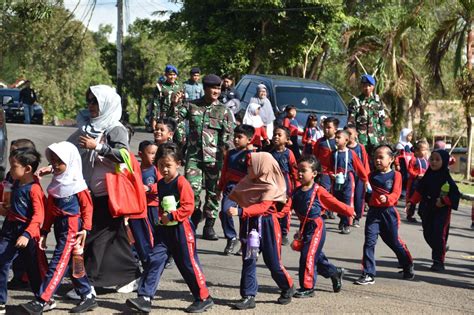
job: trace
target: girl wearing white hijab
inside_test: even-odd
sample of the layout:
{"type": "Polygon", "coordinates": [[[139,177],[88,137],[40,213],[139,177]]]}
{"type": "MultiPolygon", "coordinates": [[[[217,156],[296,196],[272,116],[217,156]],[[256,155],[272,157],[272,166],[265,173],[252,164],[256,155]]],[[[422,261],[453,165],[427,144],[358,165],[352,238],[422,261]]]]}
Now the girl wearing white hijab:
{"type": "Polygon", "coordinates": [[[270,101],[267,97],[268,93],[267,88],[264,84],[259,84],[257,87],[256,95],[250,99],[249,103],[255,103],[260,105],[260,115],[264,125],[265,125],[266,131],[269,138],[273,138],[273,125],[275,118],[276,118],[274,114],[272,105],[270,101]]]}
{"type": "Polygon", "coordinates": [[[243,124],[249,125],[254,127],[255,131],[254,135],[250,142],[256,147],[261,150],[262,146],[262,137],[267,145],[270,143],[264,124],[260,115],[260,105],[254,103],[250,103],[247,108],[243,120],[243,124]]]}

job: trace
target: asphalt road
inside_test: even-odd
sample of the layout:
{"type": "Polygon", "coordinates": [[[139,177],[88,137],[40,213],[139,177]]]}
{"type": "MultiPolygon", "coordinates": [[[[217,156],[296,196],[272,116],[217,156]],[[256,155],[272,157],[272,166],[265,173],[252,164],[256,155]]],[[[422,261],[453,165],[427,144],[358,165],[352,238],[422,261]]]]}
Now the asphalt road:
{"type": "MultiPolygon", "coordinates": [[[[471,207],[464,204],[459,211],[453,212],[449,241],[450,250],[447,254],[445,273],[435,273],[428,270],[431,264],[431,252],[423,238],[420,224],[410,224],[402,220],[400,228],[400,236],[407,244],[415,260],[416,278],[412,281],[403,281],[398,271],[396,257],[381,240],[376,248],[377,270],[376,284],[368,286],[357,286],[351,283],[360,275],[362,251],[364,219],[361,228],[354,229],[350,235],[337,234],[337,221],[327,221],[327,236],[324,251],[332,263],[346,269],[343,290],[337,294],[333,293],[330,279],[318,278],[316,297],[302,300],[295,299],[291,304],[284,306],[276,304],[279,292],[262,260],[259,260],[257,273],[260,286],[256,308],[252,313],[425,313],[474,314],[474,231],[470,227],[471,207]]],[[[210,313],[238,312],[231,309],[230,305],[239,299],[239,283],[241,268],[241,258],[236,256],[225,256],[221,254],[225,246],[225,239],[214,242],[198,239],[197,246],[201,263],[212,295],[216,304],[210,313]]],[[[175,269],[165,270],[153,304],[153,313],[182,312],[192,301],[192,297],[178,271],[175,269]]],[[[29,126],[8,124],[9,140],[25,137],[33,139],[41,153],[51,143],[66,139],[74,130],[73,128],[38,126],[29,126]]],[[[133,297],[135,294],[120,294],[110,290],[98,292],[99,307],[93,314],[131,313],[124,304],[126,298],[133,297]]],[[[11,314],[22,313],[18,305],[31,299],[33,295],[28,291],[10,291],[7,311],[11,314]]],[[[299,255],[287,246],[282,249],[283,263],[297,282],[298,263],[299,255]]],[[[58,297],[58,307],[53,313],[65,313],[72,307],[74,302],[58,297]]],[[[139,141],[152,138],[151,134],[137,132],[132,140],[131,147],[136,153],[139,141]]],[[[61,296],[70,288],[70,284],[64,284],[57,293],[61,296]]],[[[295,218],[292,220],[292,231],[296,231],[297,227],[295,218]]],[[[41,184],[46,187],[48,181],[46,177],[41,184]]],[[[400,215],[404,218],[403,208],[399,207],[400,215]]],[[[221,227],[217,226],[218,233],[222,237],[221,227]]],[[[198,237],[201,232],[201,226],[198,232],[198,237]]]]}

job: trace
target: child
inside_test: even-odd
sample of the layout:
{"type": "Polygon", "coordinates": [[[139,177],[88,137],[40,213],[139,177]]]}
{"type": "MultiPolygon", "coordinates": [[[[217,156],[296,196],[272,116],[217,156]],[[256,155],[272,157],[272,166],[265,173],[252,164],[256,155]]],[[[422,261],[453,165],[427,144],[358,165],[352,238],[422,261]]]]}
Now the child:
{"type": "Polygon", "coordinates": [[[281,237],[277,214],[280,207],[284,206],[283,212],[289,212],[291,203],[286,203],[287,198],[284,178],[279,166],[273,157],[267,152],[250,153],[250,163],[247,174],[237,185],[228,197],[243,208],[230,207],[227,214],[234,216],[239,215],[242,219],[240,238],[242,242],[243,258],[243,263],[240,286],[240,293],[242,297],[239,303],[235,304],[234,308],[242,310],[255,308],[255,298],[258,288],[256,269],[257,253],[262,252],[264,262],[271,272],[272,277],[282,291],[277,303],[284,305],[290,303],[295,291],[292,278],[284,267],[281,260],[281,237]],[[249,245],[251,236],[253,241],[253,248],[249,245]]]}
{"type": "MultiPolygon", "coordinates": [[[[434,145],[433,150],[446,150],[446,143],[444,141],[438,140],[440,141],[436,141],[434,145]]],[[[456,158],[452,155],[450,155],[449,164],[449,166],[454,165],[456,162],[456,158]]]]}
{"type": "Polygon", "coordinates": [[[300,131],[298,122],[296,118],[297,111],[295,106],[290,105],[285,108],[286,116],[283,121],[283,126],[290,130],[290,140],[291,144],[290,145],[294,155],[296,159],[299,159],[301,155],[299,148],[298,139],[298,135],[303,135],[303,131],[300,131]]]}
{"type": "MultiPolygon", "coordinates": [[[[22,257],[29,280],[32,291],[37,297],[40,291],[40,286],[47,269],[47,260],[44,252],[39,250],[38,245],[40,234],[40,227],[43,222],[45,197],[40,184],[34,180],[34,174],[40,162],[40,154],[32,149],[23,148],[12,151],[9,156],[10,174],[14,182],[12,189],[10,206],[2,203],[0,210],[0,215],[6,216],[0,234],[0,313],[5,313],[5,304],[7,300],[7,283],[9,271],[13,260],[18,254],[22,257]]],[[[55,303],[46,305],[47,309],[55,308],[55,303]]]]}
{"type": "MultiPolygon", "coordinates": [[[[426,141],[422,140],[416,143],[415,146],[414,158],[411,159],[408,168],[409,178],[407,184],[407,196],[406,200],[410,200],[413,194],[417,187],[419,182],[427,170],[429,166],[428,158],[429,150],[429,145],[426,141]]],[[[407,219],[408,222],[416,223],[418,221],[414,217],[416,206],[413,202],[411,205],[406,207],[407,219]]]]}
{"type": "Polygon", "coordinates": [[[293,194],[292,202],[292,206],[300,221],[300,228],[297,239],[303,243],[299,263],[299,277],[300,289],[297,290],[294,296],[298,298],[314,297],[314,288],[316,284],[317,272],[326,278],[331,278],[334,292],[340,292],[342,285],[342,279],[344,272],[344,268],[337,268],[329,262],[322,250],[325,242],[326,231],[324,222],[321,217],[321,211],[323,207],[329,207],[340,214],[351,217],[354,213],[354,209],[337,200],[322,187],[315,183],[315,179],[318,175],[320,171],[320,164],[313,155],[303,155],[298,164],[298,173],[301,184],[293,194]]]}
{"type": "Polygon", "coordinates": [[[155,228],[155,241],[154,246],[150,253],[149,262],[144,271],[139,285],[137,298],[127,299],[126,304],[132,309],[147,313],[151,312],[151,300],[154,296],[168,256],[172,255],[179,270],[191,291],[195,300],[186,310],[186,312],[202,312],[212,307],[214,303],[209,294],[204,275],[197,255],[194,230],[189,219],[194,209],[194,197],[192,189],[188,181],[178,173],[178,169],[181,165],[181,159],[178,146],[172,143],[161,144],[158,149],[155,161],[157,161],[159,170],[163,177],[158,183],[159,208],[162,222],[155,228]]]}
{"type": "MultiPolygon", "coordinates": [[[[286,145],[289,141],[290,131],[285,127],[281,126],[277,126],[274,128],[273,143],[274,146],[270,153],[278,163],[285,179],[287,196],[290,199],[294,189],[299,185],[296,159],[292,151],[287,148],[286,145]]],[[[282,245],[285,246],[289,244],[288,234],[290,229],[291,221],[291,213],[285,214],[279,213],[280,218],[279,219],[282,236],[282,245]]]]}
{"type": "Polygon", "coordinates": [[[456,184],[453,180],[449,172],[449,153],[444,150],[436,150],[432,152],[429,160],[430,166],[426,173],[420,181],[416,189],[409,202],[413,204],[420,202],[420,212],[422,220],[423,234],[426,241],[432,250],[432,256],[433,264],[430,269],[433,271],[445,271],[444,263],[446,252],[446,245],[449,233],[450,219],[452,209],[457,210],[460,198],[460,193],[456,184]]]}
{"type": "Polygon", "coordinates": [[[169,117],[164,117],[166,118],[158,118],[156,121],[154,132],[154,138],[156,145],[160,146],[159,145],[166,142],[172,142],[175,131],[177,127],[177,123],[176,122],[173,118],[169,117]]]}
{"type": "Polygon", "coordinates": [[[243,119],[243,124],[249,125],[253,127],[255,131],[254,130],[254,135],[251,142],[254,146],[258,150],[262,149],[262,137],[266,145],[270,143],[266,131],[265,126],[260,115],[260,105],[255,103],[250,103],[247,108],[245,115],[243,119]]]}
{"type": "MultiPolygon", "coordinates": [[[[354,201],[354,207],[356,215],[353,221],[352,226],[357,228],[360,227],[360,221],[363,215],[364,210],[365,206],[365,195],[366,189],[363,181],[357,176],[355,176],[354,201]]],[[[369,159],[365,147],[361,144],[357,142],[358,137],[358,133],[354,125],[349,125],[344,128],[349,134],[349,141],[347,147],[355,152],[362,163],[368,175],[370,172],[369,159]]]]}
{"type": "Polygon", "coordinates": [[[249,161],[249,155],[252,150],[248,150],[247,147],[254,135],[254,128],[249,125],[243,124],[238,126],[234,130],[234,146],[236,147],[228,152],[225,157],[220,179],[218,186],[219,191],[223,194],[221,205],[220,217],[224,234],[227,240],[226,246],[224,250],[224,255],[229,255],[233,253],[235,245],[237,244],[237,234],[234,227],[233,218],[227,215],[227,210],[231,207],[239,207],[236,203],[228,198],[229,194],[239,181],[246,175],[249,161]]]}
{"type": "MultiPolygon", "coordinates": [[[[21,305],[29,314],[39,314],[43,311],[45,306],[51,299],[59,287],[64,276],[67,272],[74,251],[83,249],[87,233],[92,227],[92,200],[82,173],[82,162],[78,149],[72,143],[64,141],[50,145],[46,150],[46,156],[53,169],[53,178],[48,187],[48,196],[44,223],[41,229],[40,245],[42,250],[46,250],[46,239],[52,225],[54,224],[54,231],[56,239],[56,246],[45,277],[41,285],[39,295],[36,300],[21,305]]],[[[79,278],[72,277],[72,282],[76,291],[81,298],[81,302],[69,311],[72,313],[82,313],[98,307],[87,277],[84,275],[79,278]]]]}
{"type": "Polygon", "coordinates": [[[401,132],[400,131],[399,141],[396,147],[397,152],[398,150],[398,155],[395,160],[395,165],[397,171],[401,172],[403,181],[402,184],[402,189],[406,191],[406,187],[408,178],[408,166],[413,156],[412,148],[413,146],[411,143],[413,137],[413,133],[411,129],[407,128],[403,128],[401,132]]]}
{"type": "Polygon", "coordinates": [[[313,150],[313,147],[319,138],[323,137],[324,135],[322,131],[318,126],[318,120],[316,115],[310,114],[307,119],[303,135],[302,142],[304,146],[303,151],[304,154],[312,154],[313,150]]]}
{"type": "MultiPolygon", "coordinates": [[[[364,191],[368,180],[368,172],[366,168],[358,157],[355,151],[347,149],[347,145],[349,140],[349,136],[348,131],[340,130],[336,132],[336,139],[337,150],[333,153],[331,161],[331,168],[334,172],[333,175],[335,179],[333,187],[334,195],[339,201],[343,202],[353,208],[354,202],[355,175],[363,182],[363,187],[364,191]]],[[[340,216],[340,220],[339,227],[341,234],[349,234],[351,230],[350,231],[351,218],[346,216],[340,216]]]]}
{"type": "Polygon", "coordinates": [[[399,236],[399,227],[400,217],[395,207],[400,197],[401,193],[402,178],[400,172],[391,170],[391,165],[394,159],[394,155],[390,147],[386,145],[381,145],[374,150],[374,156],[375,170],[370,174],[369,178],[372,189],[366,221],[365,228],[365,240],[363,248],[363,272],[360,278],[354,284],[363,285],[374,284],[376,274],[374,253],[377,240],[379,234],[384,242],[395,252],[399,263],[403,268],[403,278],[409,280],[413,279],[415,275],[414,270],[413,260],[409,251],[405,244],[399,236]]]}
{"type": "MultiPolygon", "coordinates": [[[[332,152],[336,150],[335,136],[339,123],[339,119],[332,117],[328,117],[324,119],[324,129],[323,127],[324,136],[317,141],[313,149],[313,153],[318,160],[321,164],[322,170],[320,178],[320,185],[328,191],[332,193],[332,179],[330,175],[331,171],[331,162],[332,152]]],[[[324,209],[325,213],[322,214],[323,219],[335,219],[334,214],[328,209],[324,209]]]]}

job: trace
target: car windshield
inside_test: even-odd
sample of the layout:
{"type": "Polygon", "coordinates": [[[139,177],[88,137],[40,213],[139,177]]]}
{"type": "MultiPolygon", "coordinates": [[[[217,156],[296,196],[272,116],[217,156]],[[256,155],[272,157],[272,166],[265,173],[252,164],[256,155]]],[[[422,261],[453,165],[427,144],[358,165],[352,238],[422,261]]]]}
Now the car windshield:
{"type": "Polygon", "coordinates": [[[17,103],[19,100],[19,92],[18,90],[6,89],[4,90],[0,89],[0,99],[1,105],[5,105],[10,104],[16,101],[17,103]]]}
{"type": "Polygon", "coordinates": [[[339,96],[335,91],[321,89],[300,87],[277,87],[275,88],[276,94],[276,102],[280,110],[283,110],[286,105],[294,105],[297,109],[323,112],[331,112],[344,114],[346,110],[345,106],[339,96]]]}

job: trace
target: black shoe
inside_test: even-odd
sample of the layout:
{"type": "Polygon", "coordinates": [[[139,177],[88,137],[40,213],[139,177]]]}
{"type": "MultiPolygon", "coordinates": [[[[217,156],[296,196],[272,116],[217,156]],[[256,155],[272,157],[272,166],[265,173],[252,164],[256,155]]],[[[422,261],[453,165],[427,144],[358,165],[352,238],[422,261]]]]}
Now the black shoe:
{"type": "Polygon", "coordinates": [[[407,216],[407,221],[411,223],[416,223],[418,222],[416,218],[412,216],[407,216]]]}
{"type": "Polygon", "coordinates": [[[255,301],[255,297],[253,296],[247,296],[243,298],[237,303],[233,306],[236,309],[241,310],[252,309],[256,307],[255,301]]]}
{"type": "Polygon", "coordinates": [[[342,221],[341,220],[338,224],[338,230],[342,231],[344,227],[344,225],[342,221]]]}
{"type": "Polygon", "coordinates": [[[185,309],[185,312],[190,313],[201,313],[211,308],[214,304],[213,299],[210,297],[209,297],[205,300],[197,300],[191,304],[188,308],[185,309]]]}
{"type": "Polygon", "coordinates": [[[292,287],[286,290],[282,290],[280,296],[277,301],[278,301],[279,304],[285,305],[290,303],[294,294],[295,294],[295,289],[294,284],[292,287]]]}
{"type": "Polygon", "coordinates": [[[193,223],[195,230],[196,232],[199,224],[202,220],[202,211],[198,209],[195,209],[195,210],[191,216],[191,222],[193,223]]]}
{"type": "Polygon", "coordinates": [[[282,235],[282,239],[281,244],[283,246],[287,246],[289,244],[289,240],[287,235],[282,235]]]}
{"type": "Polygon", "coordinates": [[[294,295],[295,298],[305,298],[314,297],[315,293],[314,294],[314,289],[304,289],[302,288],[297,290],[294,295]]]}
{"type": "Polygon", "coordinates": [[[214,230],[215,219],[207,218],[203,229],[203,234],[202,238],[206,240],[209,240],[216,241],[219,239],[214,230]]]}
{"type": "Polygon", "coordinates": [[[360,221],[358,219],[354,219],[352,225],[353,227],[358,228],[360,227],[360,221]]]}
{"type": "Polygon", "coordinates": [[[21,290],[29,288],[29,283],[27,282],[22,281],[21,279],[13,278],[12,280],[8,282],[7,287],[8,290],[21,290]]]}
{"type": "Polygon", "coordinates": [[[31,315],[40,315],[44,312],[43,311],[45,304],[35,300],[27,303],[26,303],[19,305],[31,315]]]}
{"type": "Polygon", "coordinates": [[[431,267],[430,268],[431,271],[440,272],[445,271],[445,268],[443,263],[435,261],[431,267]]]}
{"type": "Polygon", "coordinates": [[[325,213],[321,216],[323,220],[327,220],[328,219],[328,215],[325,213]]]}
{"type": "Polygon", "coordinates": [[[349,226],[343,226],[342,230],[341,228],[340,234],[342,234],[346,235],[351,233],[351,230],[349,226]]]}
{"type": "Polygon", "coordinates": [[[471,229],[474,229],[474,222],[472,222],[471,225],[471,229]]]}
{"type": "Polygon", "coordinates": [[[345,269],[343,268],[339,268],[338,266],[336,273],[331,276],[332,285],[333,287],[333,291],[336,293],[340,292],[342,288],[342,279],[344,275],[345,269]]]}
{"type": "Polygon", "coordinates": [[[227,244],[224,250],[224,255],[231,255],[233,253],[235,245],[237,244],[238,240],[235,238],[231,239],[229,239],[227,240],[227,244]]]}
{"type": "Polygon", "coordinates": [[[94,295],[93,297],[93,294],[91,298],[87,298],[87,297],[81,300],[78,305],[70,310],[70,313],[83,313],[94,309],[98,307],[98,303],[96,301],[94,295]]]}
{"type": "Polygon", "coordinates": [[[146,300],[144,296],[139,296],[139,297],[126,300],[126,305],[131,308],[145,313],[150,313],[151,311],[151,298],[150,300],[146,300]]]}
{"type": "Polygon", "coordinates": [[[163,268],[167,269],[171,269],[173,268],[175,264],[174,260],[172,256],[170,256],[167,260],[165,264],[165,267],[163,268]]]}
{"type": "Polygon", "coordinates": [[[354,283],[354,284],[361,285],[365,285],[374,284],[375,282],[375,281],[374,277],[368,274],[362,274],[359,279],[357,279],[354,283]]]}
{"type": "Polygon", "coordinates": [[[336,217],[333,212],[328,212],[328,218],[333,220],[337,218],[336,217]]]}
{"type": "Polygon", "coordinates": [[[415,277],[414,268],[414,264],[412,264],[405,266],[403,269],[403,279],[409,280],[413,280],[415,277]]]}
{"type": "Polygon", "coordinates": [[[242,245],[237,252],[236,251],[234,255],[238,256],[242,256],[242,245]]]}

